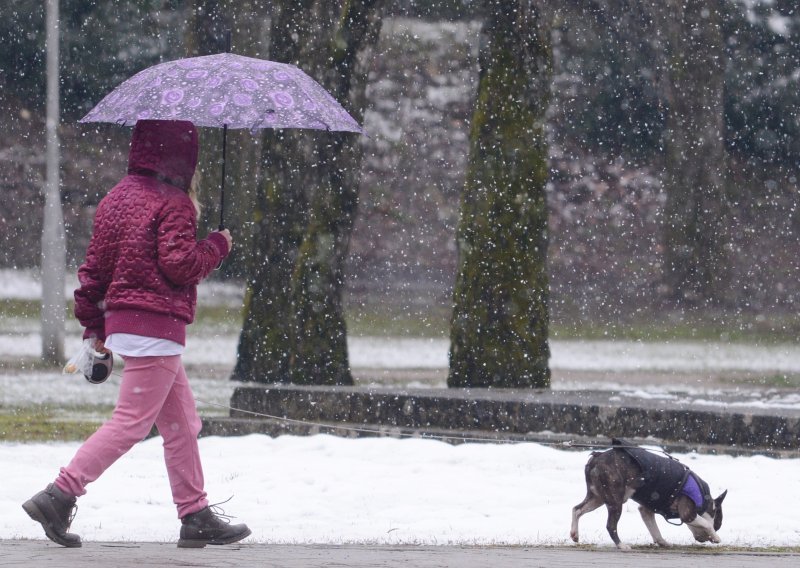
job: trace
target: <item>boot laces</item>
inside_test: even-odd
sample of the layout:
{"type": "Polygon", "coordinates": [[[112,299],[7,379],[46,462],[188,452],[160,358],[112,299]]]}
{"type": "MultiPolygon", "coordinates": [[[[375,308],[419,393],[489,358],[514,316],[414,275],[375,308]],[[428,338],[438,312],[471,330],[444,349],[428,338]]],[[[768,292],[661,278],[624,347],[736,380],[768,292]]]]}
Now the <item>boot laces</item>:
{"type": "Polygon", "coordinates": [[[71,498],[72,503],[70,507],[68,500],[66,503],[61,499],[53,492],[49,490],[51,486],[48,486],[48,489],[44,492],[49,494],[51,498],[56,502],[60,502],[69,506],[70,508],[66,521],[66,530],[68,531],[71,527],[73,521],[77,514],[78,510],[77,499],[73,497],[72,500],[71,498]]]}
{"type": "Polygon", "coordinates": [[[234,497],[232,496],[227,499],[223,501],[216,503],[208,505],[210,511],[219,519],[226,524],[230,524],[231,520],[235,518],[235,517],[231,515],[227,515],[220,505],[224,504],[230,501],[234,497]]]}
{"type": "Polygon", "coordinates": [[[72,506],[72,507],[68,516],[67,525],[67,530],[69,530],[73,521],[77,514],[78,508],[78,507],[77,503],[72,506]]]}

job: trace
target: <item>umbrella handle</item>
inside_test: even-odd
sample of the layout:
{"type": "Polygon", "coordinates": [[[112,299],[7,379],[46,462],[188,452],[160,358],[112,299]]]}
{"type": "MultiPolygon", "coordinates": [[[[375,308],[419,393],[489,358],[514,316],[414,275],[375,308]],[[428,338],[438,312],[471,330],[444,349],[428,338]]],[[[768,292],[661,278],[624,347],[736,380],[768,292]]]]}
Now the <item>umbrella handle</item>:
{"type": "MultiPolygon", "coordinates": [[[[221,183],[220,206],[220,221],[218,230],[220,231],[224,230],[224,207],[225,185],[226,148],[227,124],[223,124],[223,131],[222,154],[221,183]]],[[[231,42],[232,34],[230,29],[228,29],[225,34],[226,48],[226,52],[230,52],[231,48],[231,42]]]]}
{"type": "Polygon", "coordinates": [[[224,230],[224,212],[225,190],[225,182],[226,152],[227,124],[226,123],[223,127],[222,158],[221,175],[220,211],[220,216],[219,229],[220,231],[224,230]]]}

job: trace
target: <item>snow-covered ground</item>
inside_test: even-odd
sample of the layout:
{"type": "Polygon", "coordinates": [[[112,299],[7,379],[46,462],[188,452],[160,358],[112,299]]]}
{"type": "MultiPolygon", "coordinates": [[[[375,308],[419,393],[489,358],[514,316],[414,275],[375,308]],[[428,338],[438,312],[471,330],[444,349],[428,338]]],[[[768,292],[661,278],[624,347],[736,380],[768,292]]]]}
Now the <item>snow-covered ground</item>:
{"type": "MultiPolygon", "coordinates": [[[[207,490],[213,502],[233,497],[223,508],[253,528],[252,543],[326,543],[548,545],[568,543],[571,509],[585,494],[583,468],[589,452],[567,452],[532,443],[451,445],[433,440],[405,439],[344,439],[321,435],[306,437],[253,435],[239,438],[201,438],[207,490]]],[[[785,504],[800,502],[800,461],[752,457],[677,455],[708,482],[715,495],[728,488],[721,538],[724,544],[743,546],[794,546],[800,542],[800,509],[785,504]]],[[[159,438],[142,442],[107,471],[80,500],[73,530],[91,541],[175,541],[179,527],[171,501],[159,438]]],[[[77,443],[27,444],[0,443],[0,463],[7,464],[0,489],[0,538],[43,538],[42,529],[25,515],[19,504],[52,480],[78,447],[77,443]]],[[[622,539],[632,544],[647,544],[650,540],[633,502],[627,503],[619,528],[622,539]]],[[[602,509],[585,516],[581,522],[582,542],[611,546],[605,527],[606,515],[602,509]]],[[[666,539],[676,544],[692,544],[687,528],[670,526],[662,520],[658,522],[666,539]]]]}
{"type": "MultiPolygon", "coordinates": [[[[254,435],[240,438],[204,438],[200,440],[209,495],[213,502],[234,497],[224,508],[254,530],[249,541],[275,543],[328,543],[550,545],[568,543],[571,508],[585,496],[583,469],[589,452],[564,451],[536,443],[451,445],[430,439],[344,439],[322,435],[307,437],[254,435]]],[[[794,546],[800,542],[800,509],[784,505],[800,501],[800,459],[690,455],[676,455],[708,481],[715,495],[728,488],[721,538],[724,544],[744,546],[794,546]]],[[[134,447],[81,497],[73,529],[88,541],[174,541],[179,528],[171,501],[159,439],[150,439],[134,447]]],[[[800,350],[792,345],[766,347],[719,344],[553,341],[553,371],[597,373],[695,372],[700,376],[713,372],[796,373],[800,368],[800,350]]],[[[0,491],[0,538],[43,538],[42,529],[25,515],[19,504],[49,483],[78,448],[76,441],[42,444],[0,443],[0,463],[6,465],[0,491]]],[[[102,385],[91,385],[74,375],[0,368],[0,407],[43,403],[64,407],[89,404],[114,404],[119,376],[102,385]]],[[[351,338],[350,353],[353,368],[433,371],[447,366],[447,341],[415,338],[351,338]]],[[[192,337],[185,360],[199,369],[230,368],[235,358],[236,336],[192,337]]],[[[38,322],[6,322],[14,331],[0,330],[0,361],[39,351],[38,322]]],[[[193,385],[202,410],[213,411],[216,404],[227,404],[233,387],[228,380],[194,376],[193,385]]],[[[0,297],[38,297],[35,279],[0,271],[0,297]]],[[[619,528],[623,540],[632,544],[647,544],[650,540],[633,503],[628,503],[619,528]]],[[[582,542],[611,546],[604,527],[607,515],[601,510],[583,517],[582,542]]],[[[202,301],[236,301],[237,292],[220,286],[203,288],[202,301]]],[[[659,520],[665,538],[679,545],[693,542],[686,527],[673,527],[659,520]]],[[[638,396],[679,397],[667,386],[638,386],[638,396]]],[[[796,394],[781,392],[775,406],[800,404],[796,394]]],[[[67,349],[78,349],[78,330],[71,327],[67,349]]],[[[696,395],[700,398],[705,391],[698,385],[696,395]]]]}

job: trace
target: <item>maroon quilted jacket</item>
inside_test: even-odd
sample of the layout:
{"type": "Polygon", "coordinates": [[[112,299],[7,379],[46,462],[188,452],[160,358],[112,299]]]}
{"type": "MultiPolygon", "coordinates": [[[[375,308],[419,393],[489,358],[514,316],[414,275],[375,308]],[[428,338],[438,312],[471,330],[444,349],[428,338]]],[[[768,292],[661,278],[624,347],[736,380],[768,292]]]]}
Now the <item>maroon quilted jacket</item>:
{"type": "Polygon", "coordinates": [[[148,120],[137,122],[132,137],[127,175],[101,200],[96,213],[93,232],[84,262],[78,272],[80,286],[75,292],[75,315],[85,328],[84,338],[95,337],[102,339],[114,332],[127,333],[166,339],[185,344],[185,326],[193,321],[196,304],[196,285],[213,271],[229,252],[225,238],[220,233],[211,233],[205,240],[196,241],[196,210],[186,191],[196,168],[198,152],[198,136],[196,128],[189,122],[148,120]]]}

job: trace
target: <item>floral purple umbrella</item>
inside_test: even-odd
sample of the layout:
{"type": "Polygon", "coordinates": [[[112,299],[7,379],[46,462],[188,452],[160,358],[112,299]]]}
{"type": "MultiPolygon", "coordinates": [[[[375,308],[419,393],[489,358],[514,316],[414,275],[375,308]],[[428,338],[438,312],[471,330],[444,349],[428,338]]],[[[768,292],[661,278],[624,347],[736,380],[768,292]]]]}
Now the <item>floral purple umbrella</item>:
{"type": "Polygon", "coordinates": [[[132,127],[139,119],[186,120],[200,126],[223,128],[223,147],[220,228],[223,228],[226,135],[228,128],[257,130],[264,128],[294,128],[363,133],[363,129],[325,89],[296,66],[226,53],[170,61],[149,67],[124,81],[95,106],[80,122],[109,122],[132,127]]]}

